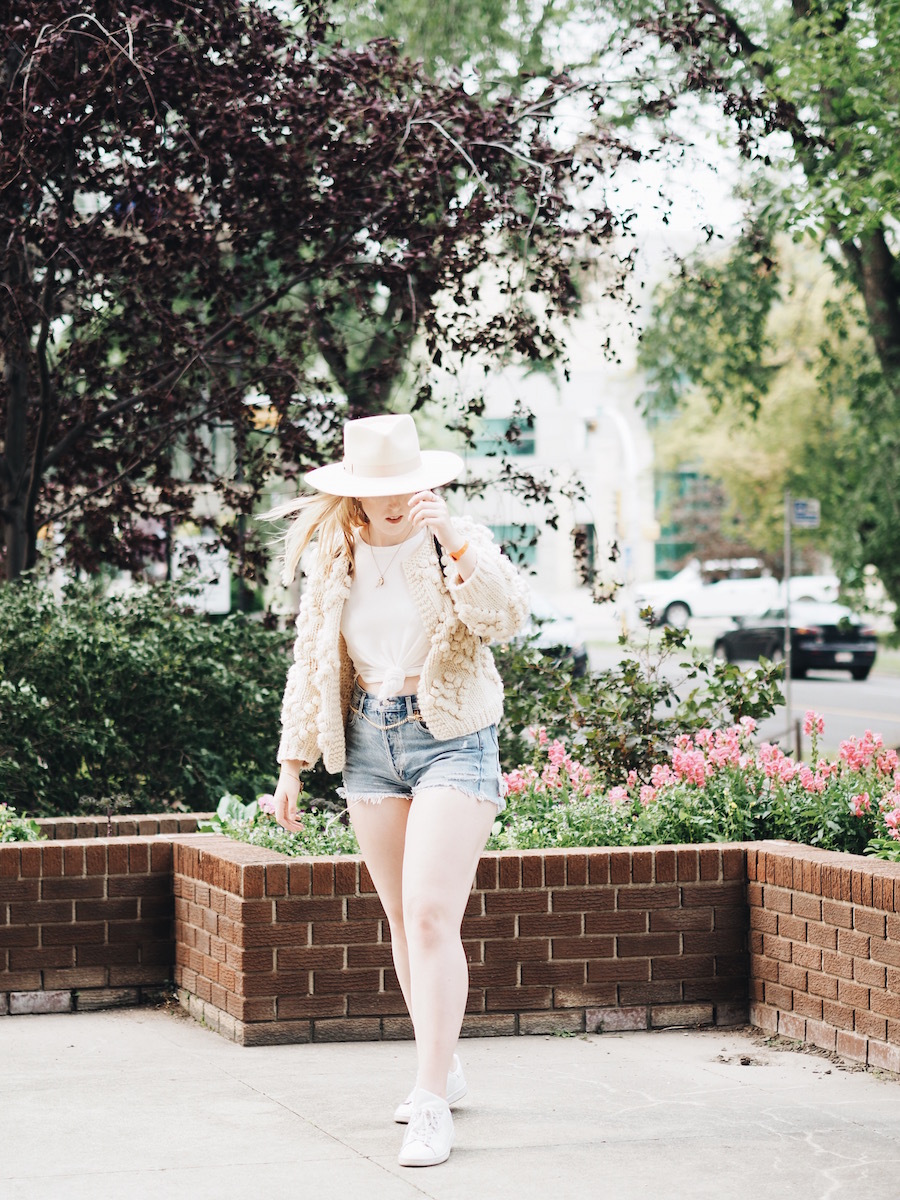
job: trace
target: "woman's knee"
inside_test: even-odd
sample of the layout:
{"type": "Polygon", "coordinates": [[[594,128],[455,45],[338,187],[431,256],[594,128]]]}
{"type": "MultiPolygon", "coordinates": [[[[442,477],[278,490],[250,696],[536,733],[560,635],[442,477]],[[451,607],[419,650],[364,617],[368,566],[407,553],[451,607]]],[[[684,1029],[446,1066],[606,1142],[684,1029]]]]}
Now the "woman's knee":
{"type": "Polygon", "coordinates": [[[459,937],[459,923],[455,920],[448,907],[438,900],[412,897],[404,897],[403,911],[403,922],[407,942],[424,949],[459,937]]]}

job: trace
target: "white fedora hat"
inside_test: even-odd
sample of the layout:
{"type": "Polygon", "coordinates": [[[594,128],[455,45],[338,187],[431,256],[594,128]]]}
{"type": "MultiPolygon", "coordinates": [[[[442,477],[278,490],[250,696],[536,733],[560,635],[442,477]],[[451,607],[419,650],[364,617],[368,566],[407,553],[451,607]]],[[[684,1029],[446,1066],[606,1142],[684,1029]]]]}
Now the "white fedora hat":
{"type": "Polygon", "coordinates": [[[412,493],[444,484],[457,477],[464,468],[463,460],[453,452],[420,450],[415,424],[410,414],[395,414],[356,419],[344,424],[344,457],[342,461],[312,470],[305,475],[306,482],[320,491],[337,496],[374,497],[412,493]]]}

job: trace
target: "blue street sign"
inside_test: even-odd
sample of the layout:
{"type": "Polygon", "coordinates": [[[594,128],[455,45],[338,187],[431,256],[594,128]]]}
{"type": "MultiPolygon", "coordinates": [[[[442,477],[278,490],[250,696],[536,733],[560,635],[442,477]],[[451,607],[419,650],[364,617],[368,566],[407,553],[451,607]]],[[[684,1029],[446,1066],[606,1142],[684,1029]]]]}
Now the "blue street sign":
{"type": "Polygon", "coordinates": [[[791,522],[794,528],[809,529],[817,529],[820,524],[820,502],[815,499],[793,499],[792,504],[792,517],[791,522]]]}

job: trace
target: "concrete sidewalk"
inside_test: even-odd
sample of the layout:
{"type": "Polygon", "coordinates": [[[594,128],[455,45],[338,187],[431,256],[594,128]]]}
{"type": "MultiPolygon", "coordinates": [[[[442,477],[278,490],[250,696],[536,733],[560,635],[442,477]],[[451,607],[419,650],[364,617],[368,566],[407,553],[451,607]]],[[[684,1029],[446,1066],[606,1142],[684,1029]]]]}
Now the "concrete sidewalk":
{"type": "Polygon", "coordinates": [[[608,1200],[784,1200],[825,1200],[848,1191],[871,1200],[896,1200],[899,1195],[900,1081],[844,1067],[818,1055],[773,1048],[752,1032],[666,1031],[588,1036],[479,1039],[461,1043],[470,1094],[456,1109],[456,1144],[448,1164],[431,1169],[402,1169],[395,1160],[403,1130],[390,1120],[394,1105],[408,1090],[414,1071],[414,1047],[394,1042],[241,1048],[172,1011],[143,1009],[0,1019],[0,1194],[3,1200],[211,1200],[244,1195],[270,1200],[415,1200],[517,1200],[598,1197],[608,1200]]]}

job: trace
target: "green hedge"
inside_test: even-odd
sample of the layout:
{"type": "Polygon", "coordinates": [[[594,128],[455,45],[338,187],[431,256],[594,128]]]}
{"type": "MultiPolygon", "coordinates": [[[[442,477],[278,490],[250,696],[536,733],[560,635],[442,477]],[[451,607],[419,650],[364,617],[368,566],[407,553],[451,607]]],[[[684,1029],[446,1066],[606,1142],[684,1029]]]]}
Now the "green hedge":
{"type": "Polygon", "coordinates": [[[226,790],[254,794],[270,789],[279,732],[279,715],[289,651],[288,636],[241,615],[215,620],[191,611],[173,590],[162,588],[120,596],[105,595],[97,584],[71,584],[58,601],[46,586],[28,579],[0,588],[0,801],[40,817],[108,809],[137,811],[210,810],[226,790]]]}

